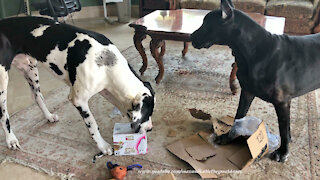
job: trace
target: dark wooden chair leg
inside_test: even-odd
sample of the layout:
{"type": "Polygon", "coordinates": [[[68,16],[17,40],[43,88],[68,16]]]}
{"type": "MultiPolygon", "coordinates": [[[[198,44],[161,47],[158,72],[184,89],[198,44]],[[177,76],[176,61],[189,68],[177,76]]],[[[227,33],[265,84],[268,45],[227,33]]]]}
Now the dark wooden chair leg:
{"type": "Polygon", "coordinates": [[[238,89],[238,87],[236,83],[236,79],[237,79],[236,75],[238,68],[236,63],[233,63],[232,66],[232,71],[231,71],[229,79],[229,83],[230,89],[233,95],[235,95],[237,93],[238,89]]]}

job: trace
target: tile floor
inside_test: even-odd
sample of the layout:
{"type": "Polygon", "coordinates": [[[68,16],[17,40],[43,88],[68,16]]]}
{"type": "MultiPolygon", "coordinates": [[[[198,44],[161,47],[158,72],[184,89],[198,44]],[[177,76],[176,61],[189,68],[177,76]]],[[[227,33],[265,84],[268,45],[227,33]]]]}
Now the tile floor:
{"type": "MultiPolygon", "coordinates": [[[[120,51],[127,49],[129,46],[133,45],[133,39],[132,41],[134,30],[126,24],[122,24],[116,23],[111,25],[107,23],[102,19],[83,19],[79,20],[75,20],[67,23],[86,29],[94,31],[101,33],[105,35],[118,47],[120,51]]],[[[29,89],[28,85],[21,73],[16,69],[12,68],[9,74],[9,78],[8,99],[8,110],[11,115],[35,103],[31,97],[31,93],[29,89]]],[[[21,165],[5,162],[7,163],[0,164],[0,179],[13,180],[35,180],[33,179],[42,180],[49,180],[58,179],[45,174],[23,166],[21,165]]],[[[52,90],[59,88],[63,86],[63,82],[56,79],[45,69],[40,65],[39,69],[41,90],[44,96],[52,90]]],[[[0,157],[0,160],[4,158],[6,157],[0,157]]]]}

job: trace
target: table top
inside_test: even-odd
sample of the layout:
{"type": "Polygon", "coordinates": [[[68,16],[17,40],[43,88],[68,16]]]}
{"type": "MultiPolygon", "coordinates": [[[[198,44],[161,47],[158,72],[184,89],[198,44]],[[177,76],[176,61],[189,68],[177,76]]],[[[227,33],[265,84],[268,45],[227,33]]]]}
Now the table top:
{"type": "MultiPolygon", "coordinates": [[[[134,28],[139,27],[145,27],[147,31],[151,32],[168,33],[172,34],[173,33],[185,34],[189,35],[199,28],[202,25],[205,15],[210,12],[209,10],[189,9],[179,9],[177,10],[157,10],[137,20],[129,25],[129,26],[134,28]]],[[[265,16],[261,14],[257,13],[246,13],[253,19],[272,33],[278,34],[282,34],[284,30],[285,22],[285,18],[281,17],[265,16]]]]}

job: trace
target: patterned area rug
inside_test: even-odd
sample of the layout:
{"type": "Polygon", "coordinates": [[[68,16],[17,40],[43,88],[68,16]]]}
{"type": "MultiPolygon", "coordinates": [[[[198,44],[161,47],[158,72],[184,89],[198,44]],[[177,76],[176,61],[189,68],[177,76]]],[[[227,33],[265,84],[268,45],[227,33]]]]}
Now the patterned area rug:
{"type": "MultiPolygon", "coordinates": [[[[149,65],[143,79],[151,82],[156,92],[157,102],[153,118],[153,131],[148,134],[148,140],[149,154],[139,156],[103,157],[93,164],[92,158],[98,151],[88,132],[80,115],[67,98],[69,88],[65,87],[52,92],[46,99],[49,109],[59,115],[60,121],[53,124],[47,122],[44,118],[38,107],[34,105],[15,114],[11,118],[11,123],[22,147],[22,151],[12,151],[7,149],[3,132],[0,136],[0,153],[13,161],[67,177],[71,176],[76,179],[105,179],[110,177],[105,164],[108,160],[122,165],[128,165],[139,163],[143,165],[143,170],[160,170],[164,171],[193,169],[189,165],[168,152],[165,147],[170,144],[180,139],[194,134],[199,131],[207,131],[212,129],[211,121],[204,121],[193,118],[187,109],[193,108],[200,109],[214,117],[220,117],[226,115],[234,116],[238,103],[239,95],[232,96],[228,86],[228,78],[234,59],[229,48],[221,46],[215,46],[207,50],[197,50],[190,48],[185,58],[181,57],[182,43],[167,42],[167,51],[164,58],[165,70],[165,77],[159,85],[155,85],[154,79],[157,74],[158,68],[147,47],[146,50],[149,61],[149,65]]],[[[320,128],[320,91],[313,91],[292,101],[291,118],[292,142],[290,146],[290,156],[288,161],[283,164],[274,162],[266,158],[257,161],[239,174],[225,174],[221,179],[319,179],[320,171],[319,136],[320,128]]],[[[110,117],[113,107],[99,95],[95,95],[90,101],[90,107],[99,125],[102,136],[110,143],[112,142],[112,130],[115,122],[128,122],[119,116],[110,117]]],[[[278,133],[278,125],[276,115],[273,106],[259,99],[255,99],[249,111],[248,115],[257,117],[265,121],[271,132],[278,133]]],[[[141,57],[133,46],[122,52],[137,72],[141,66],[141,57]]],[[[160,175],[156,173],[147,173],[143,174],[136,171],[130,171],[127,179],[148,179],[160,175]]],[[[201,179],[197,174],[175,174],[177,179],[201,179]]]]}

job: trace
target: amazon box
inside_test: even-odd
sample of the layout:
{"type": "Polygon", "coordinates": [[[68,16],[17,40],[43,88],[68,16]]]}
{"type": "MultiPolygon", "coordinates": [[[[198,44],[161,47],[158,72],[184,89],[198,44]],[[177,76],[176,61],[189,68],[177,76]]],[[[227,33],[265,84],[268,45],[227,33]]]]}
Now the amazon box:
{"type": "Polygon", "coordinates": [[[147,137],[146,133],[142,134],[136,133],[133,132],[135,131],[131,129],[131,124],[129,123],[116,123],[114,127],[113,135],[114,153],[116,156],[127,155],[131,155],[146,154],[147,152],[147,137]]]}
{"type": "MultiPolygon", "coordinates": [[[[263,121],[262,121],[256,131],[247,139],[243,138],[238,138],[226,145],[215,145],[209,144],[208,140],[211,133],[204,132],[200,132],[194,135],[178,141],[168,146],[167,145],[167,149],[176,156],[190,164],[202,178],[217,178],[221,176],[219,174],[238,172],[251,164],[257,159],[265,155],[268,150],[268,139],[265,125],[263,121]]],[[[228,126],[233,125],[230,121],[230,117],[222,119],[223,123],[218,126],[215,130],[222,129],[220,133],[224,134],[224,133],[228,132],[228,126]]]]}

